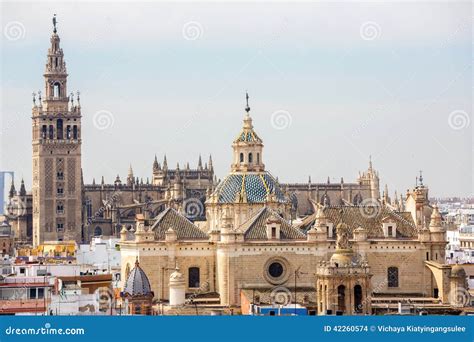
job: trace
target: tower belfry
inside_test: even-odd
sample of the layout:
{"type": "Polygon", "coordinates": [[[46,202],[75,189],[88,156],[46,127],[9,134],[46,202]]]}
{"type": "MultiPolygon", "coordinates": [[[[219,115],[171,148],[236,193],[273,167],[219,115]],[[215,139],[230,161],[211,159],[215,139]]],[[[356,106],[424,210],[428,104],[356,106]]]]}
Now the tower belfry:
{"type": "Polygon", "coordinates": [[[74,104],[73,94],[68,95],[67,88],[67,71],[64,56],[56,26],[57,22],[54,15],[53,20],[53,32],[51,36],[44,73],[44,98],[39,91],[38,101],[34,100],[32,115],[33,180],[33,242],[35,246],[45,241],[56,240],[74,240],[80,243],[82,228],[81,211],[82,205],[81,170],[81,109],[78,95],[74,104]]]}

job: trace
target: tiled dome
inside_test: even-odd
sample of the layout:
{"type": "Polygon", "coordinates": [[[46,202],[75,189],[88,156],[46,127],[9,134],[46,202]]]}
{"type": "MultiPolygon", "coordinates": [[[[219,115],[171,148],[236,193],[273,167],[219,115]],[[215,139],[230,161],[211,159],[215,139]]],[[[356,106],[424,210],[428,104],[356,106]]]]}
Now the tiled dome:
{"type": "Polygon", "coordinates": [[[278,202],[284,203],[288,201],[275,178],[269,172],[249,173],[238,172],[229,174],[217,187],[213,195],[216,196],[217,203],[233,203],[237,202],[258,203],[265,203],[269,196],[274,198],[278,202]]]}
{"type": "Polygon", "coordinates": [[[152,294],[151,288],[149,280],[147,276],[143,270],[139,265],[138,260],[137,260],[134,267],[131,271],[126,281],[124,289],[124,293],[133,296],[147,295],[152,294]]]}

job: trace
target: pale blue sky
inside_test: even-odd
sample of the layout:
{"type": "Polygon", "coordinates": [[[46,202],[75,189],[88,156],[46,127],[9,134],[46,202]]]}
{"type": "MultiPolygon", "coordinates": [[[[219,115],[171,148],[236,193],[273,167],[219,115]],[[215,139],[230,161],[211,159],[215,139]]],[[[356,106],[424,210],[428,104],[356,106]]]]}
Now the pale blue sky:
{"type": "Polygon", "coordinates": [[[171,167],[188,161],[195,167],[200,152],[206,161],[211,152],[219,179],[228,172],[231,159],[231,142],[240,129],[245,105],[245,90],[249,91],[254,124],[265,145],[264,161],[268,169],[283,182],[306,182],[309,174],[314,182],[324,182],[329,175],[336,182],[342,177],[348,182],[355,181],[358,171],[367,168],[369,154],[388,189],[402,192],[413,186],[418,170],[424,170],[425,181],[435,196],[472,195],[472,121],[472,103],[472,18],[470,2],[398,2],[379,4],[373,2],[305,3],[157,3],[111,2],[96,4],[85,2],[64,3],[54,2],[38,3],[13,2],[2,4],[2,91],[1,170],[13,170],[31,185],[31,93],[43,88],[43,72],[50,35],[52,13],[58,14],[58,29],[69,72],[68,90],[80,90],[83,115],[83,170],[86,183],[103,176],[111,183],[118,172],[124,179],[130,162],[137,176],[150,177],[154,153],[161,159],[166,152],[171,167]],[[94,114],[102,110],[113,113],[113,126],[101,131],[93,123],[94,114]],[[277,130],[271,119],[275,111],[287,111],[291,118],[291,126],[277,130]],[[190,26],[197,29],[198,39],[192,40],[185,29],[190,26]],[[375,29],[375,40],[362,31],[367,25],[375,29]],[[20,29],[19,39],[7,32],[12,25],[20,29]]]}

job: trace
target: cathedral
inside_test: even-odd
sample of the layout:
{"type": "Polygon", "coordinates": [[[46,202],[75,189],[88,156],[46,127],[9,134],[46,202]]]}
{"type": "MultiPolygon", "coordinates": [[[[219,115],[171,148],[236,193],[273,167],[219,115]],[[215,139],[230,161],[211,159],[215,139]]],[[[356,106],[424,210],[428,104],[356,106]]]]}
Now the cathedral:
{"type": "Polygon", "coordinates": [[[195,169],[188,164],[169,169],[166,155],[160,164],[156,155],[151,166],[151,177],[145,180],[135,177],[131,165],[124,181],[118,175],[111,185],[102,181],[85,184],[82,174],[82,138],[80,93],[68,93],[66,64],[55,24],[44,70],[45,90],[33,95],[32,124],[33,172],[32,192],[28,194],[22,182],[19,193],[11,184],[10,202],[20,201],[25,209],[12,223],[17,243],[37,245],[47,241],[73,241],[86,243],[94,236],[110,236],[120,238],[124,292],[137,311],[144,299],[151,301],[146,304],[146,312],[151,312],[151,303],[173,303],[180,293],[188,298],[202,296],[222,307],[245,311],[250,305],[275,303],[276,296],[283,294],[293,303],[304,305],[315,313],[368,314],[381,312],[392,305],[393,298],[417,300],[431,312],[445,312],[459,307],[457,292],[466,288],[463,269],[444,264],[446,236],[442,218],[436,206],[428,201],[428,189],[421,181],[404,195],[389,197],[387,187],[380,196],[379,175],[370,161],[368,169],[359,175],[354,183],[337,182],[307,183],[281,183],[265,166],[264,153],[278,153],[269,147],[264,151],[263,140],[255,130],[248,99],[241,128],[233,141],[229,173],[220,181],[216,177],[211,156],[204,165],[200,155],[195,169]],[[140,300],[134,302],[135,281],[148,284],[145,290],[138,293],[140,300]]]}

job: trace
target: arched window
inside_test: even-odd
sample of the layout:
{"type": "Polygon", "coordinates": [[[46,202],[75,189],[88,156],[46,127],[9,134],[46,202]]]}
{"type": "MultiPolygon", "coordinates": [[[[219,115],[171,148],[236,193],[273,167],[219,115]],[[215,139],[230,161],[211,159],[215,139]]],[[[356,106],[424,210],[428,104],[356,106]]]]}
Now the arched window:
{"type": "Polygon", "coordinates": [[[60,214],[64,213],[64,206],[62,202],[58,202],[57,207],[57,213],[60,214]]]}
{"type": "Polygon", "coordinates": [[[63,138],[63,121],[62,119],[58,119],[57,122],[57,139],[62,140],[63,138]]]}
{"type": "Polygon", "coordinates": [[[74,125],[73,128],[73,139],[76,140],[78,139],[78,130],[77,125],[74,125]]]}
{"type": "Polygon", "coordinates": [[[96,228],[95,226],[94,232],[94,236],[101,236],[102,234],[102,230],[98,225],[96,228]]]}
{"type": "Polygon", "coordinates": [[[398,269],[397,267],[389,267],[387,271],[387,275],[388,287],[397,287],[399,286],[399,282],[398,269]]]}
{"type": "Polygon", "coordinates": [[[60,93],[60,85],[57,81],[55,84],[54,82],[53,89],[53,95],[55,99],[59,98],[61,94],[60,93]]]}
{"type": "Polygon", "coordinates": [[[188,271],[188,287],[191,288],[199,288],[200,284],[200,271],[198,267],[190,267],[188,271]]]}
{"type": "Polygon", "coordinates": [[[92,217],[92,201],[90,199],[86,199],[86,209],[87,217],[88,219],[92,217]]]}
{"type": "Polygon", "coordinates": [[[362,298],[362,288],[360,285],[356,285],[355,287],[354,285],[354,310],[356,313],[360,313],[363,311],[362,298]]]}
{"type": "Polygon", "coordinates": [[[42,127],[42,139],[46,139],[47,137],[47,127],[48,126],[44,125],[42,127]]]}
{"type": "Polygon", "coordinates": [[[249,163],[252,163],[253,161],[253,157],[252,153],[249,153],[248,158],[249,163]]]}
{"type": "Polygon", "coordinates": [[[338,306],[338,310],[344,312],[345,310],[345,287],[344,285],[340,285],[339,287],[338,285],[337,291],[338,297],[337,295],[338,306]]]}
{"type": "Polygon", "coordinates": [[[54,129],[53,125],[49,125],[49,139],[54,139],[54,129]]]}
{"type": "Polygon", "coordinates": [[[261,154],[257,153],[257,164],[261,163],[260,162],[260,155],[261,154]]]}
{"type": "Polygon", "coordinates": [[[244,154],[242,153],[240,153],[240,163],[243,163],[244,161],[244,154]]]}
{"type": "Polygon", "coordinates": [[[71,139],[71,126],[69,125],[67,125],[66,132],[66,139],[69,139],[67,140],[71,139]]]}

